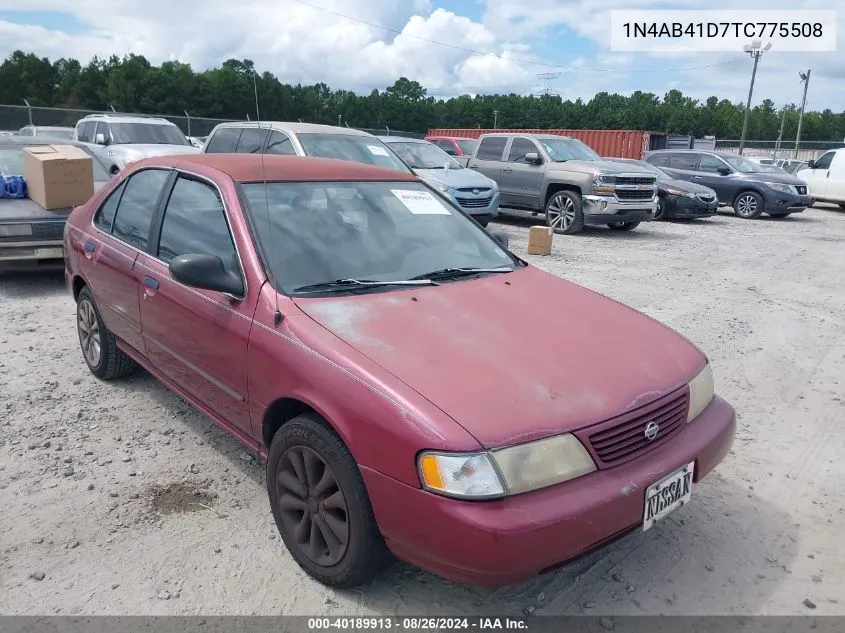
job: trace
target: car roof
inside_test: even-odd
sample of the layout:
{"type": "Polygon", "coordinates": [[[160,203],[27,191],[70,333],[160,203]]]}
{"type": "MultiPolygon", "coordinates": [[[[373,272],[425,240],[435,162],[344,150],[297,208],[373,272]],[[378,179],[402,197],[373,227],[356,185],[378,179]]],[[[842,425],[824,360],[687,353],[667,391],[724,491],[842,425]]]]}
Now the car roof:
{"type": "Polygon", "coordinates": [[[237,182],[259,182],[264,180],[271,182],[366,181],[414,181],[419,180],[413,175],[387,168],[350,161],[324,158],[254,154],[203,153],[153,157],[135,163],[140,167],[167,167],[187,170],[195,166],[206,167],[228,176],[237,182]]]}
{"type": "Polygon", "coordinates": [[[329,125],[295,122],[273,121],[232,121],[218,124],[215,129],[234,128],[243,128],[266,127],[296,134],[299,133],[313,133],[332,134],[354,136],[373,137],[372,134],[352,128],[333,126],[329,125]]]}
{"type": "Polygon", "coordinates": [[[411,138],[412,137],[390,136],[376,136],[385,143],[410,143],[429,144],[429,142],[423,139],[411,138]]]}
{"type": "MultiPolygon", "coordinates": [[[[732,152],[723,152],[714,150],[694,149],[660,149],[658,150],[652,150],[646,153],[648,154],[669,153],[688,153],[707,154],[722,157],[735,157],[740,155],[732,152]]],[[[747,156],[742,158],[748,158],[747,156]]]]}
{"type": "Polygon", "coordinates": [[[429,139],[454,140],[477,141],[478,138],[459,136],[439,135],[428,135],[424,138],[429,139]]]}
{"type": "Polygon", "coordinates": [[[0,136],[0,145],[30,146],[53,145],[70,145],[84,148],[85,144],[74,140],[52,139],[45,137],[33,137],[6,135],[0,136]]]}
{"type": "Polygon", "coordinates": [[[154,124],[166,124],[178,127],[172,122],[164,118],[149,116],[114,114],[103,113],[101,114],[91,114],[84,117],[77,121],[77,125],[84,122],[89,121],[105,120],[109,122],[122,122],[131,123],[154,124]]]}
{"type": "MultiPolygon", "coordinates": [[[[565,135],[534,133],[528,133],[515,131],[513,132],[504,132],[486,133],[481,136],[484,137],[511,137],[515,136],[542,139],[572,139],[573,137],[565,135]]],[[[478,139],[470,139],[473,140],[480,140],[478,139]]]]}

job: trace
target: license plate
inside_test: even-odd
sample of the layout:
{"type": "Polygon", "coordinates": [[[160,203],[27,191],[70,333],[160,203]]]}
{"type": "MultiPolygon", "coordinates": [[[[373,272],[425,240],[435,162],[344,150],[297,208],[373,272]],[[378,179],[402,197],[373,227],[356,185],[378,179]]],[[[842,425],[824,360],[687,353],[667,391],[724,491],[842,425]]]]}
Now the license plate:
{"type": "Polygon", "coordinates": [[[40,259],[59,259],[63,258],[63,247],[54,247],[52,248],[39,248],[36,252],[36,256],[40,259]]]}
{"type": "Polygon", "coordinates": [[[688,503],[691,497],[693,475],[695,462],[691,462],[647,488],[645,496],[645,504],[643,520],[643,531],[648,530],[657,522],[675,510],[688,503]]]}

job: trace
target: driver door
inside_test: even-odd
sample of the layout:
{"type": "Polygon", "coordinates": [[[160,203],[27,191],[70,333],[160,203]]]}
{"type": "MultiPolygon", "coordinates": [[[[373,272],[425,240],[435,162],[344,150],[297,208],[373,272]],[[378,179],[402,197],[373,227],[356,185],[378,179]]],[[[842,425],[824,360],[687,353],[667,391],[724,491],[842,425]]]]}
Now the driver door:
{"type": "Polygon", "coordinates": [[[802,170],[801,178],[807,183],[810,197],[818,199],[825,199],[829,193],[829,174],[836,151],[828,151],[816,160],[812,169],[802,170]]]}
{"type": "Polygon", "coordinates": [[[526,154],[533,152],[542,158],[543,154],[532,140],[522,137],[516,137],[512,140],[507,157],[507,161],[504,165],[499,181],[501,206],[532,207],[540,207],[543,179],[543,165],[530,163],[525,160],[526,154]]]}
{"type": "Polygon", "coordinates": [[[693,182],[707,186],[716,191],[720,202],[724,203],[728,203],[732,202],[734,193],[732,185],[732,179],[730,175],[723,175],[719,170],[728,170],[732,173],[733,171],[728,164],[716,156],[708,154],[702,154],[699,161],[698,172],[693,178],[693,182]]]}

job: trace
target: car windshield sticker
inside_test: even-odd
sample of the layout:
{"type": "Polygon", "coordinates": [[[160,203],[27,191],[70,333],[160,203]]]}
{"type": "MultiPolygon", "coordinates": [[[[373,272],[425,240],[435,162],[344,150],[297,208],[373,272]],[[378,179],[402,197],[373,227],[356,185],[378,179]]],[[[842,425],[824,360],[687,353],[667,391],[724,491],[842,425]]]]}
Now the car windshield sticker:
{"type": "Polygon", "coordinates": [[[368,150],[374,155],[388,157],[389,155],[386,149],[379,146],[367,145],[368,150]]]}
{"type": "Polygon", "coordinates": [[[428,192],[424,191],[408,190],[390,190],[403,204],[412,214],[423,215],[450,215],[449,211],[428,192]]]}

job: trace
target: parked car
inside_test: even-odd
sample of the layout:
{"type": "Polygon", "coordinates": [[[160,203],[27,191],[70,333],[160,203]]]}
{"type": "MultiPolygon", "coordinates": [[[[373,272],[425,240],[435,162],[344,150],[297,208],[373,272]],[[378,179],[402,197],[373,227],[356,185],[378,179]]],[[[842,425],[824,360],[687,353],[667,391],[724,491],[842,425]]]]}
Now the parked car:
{"type": "Polygon", "coordinates": [[[199,150],[191,145],[178,127],[164,118],[113,114],[93,114],[80,119],[76,126],[76,138],[87,145],[107,166],[108,172],[114,175],[131,163],[153,156],[196,154],[199,150]]]}
{"type": "Polygon", "coordinates": [[[702,184],[716,191],[721,204],[731,206],[738,217],[745,219],[757,218],[764,212],[773,217],[784,217],[804,210],[810,202],[806,183],[793,175],[770,173],[761,165],[736,154],[724,152],[693,150],[655,150],[645,154],[644,159],[679,179],[702,184]]]}
{"type": "Polygon", "coordinates": [[[438,147],[426,141],[410,138],[391,136],[381,136],[380,139],[416,174],[431,186],[452,199],[479,223],[486,227],[491,219],[499,214],[499,192],[497,182],[475,171],[464,168],[438,147]]]}
{"type": "Polygon", "coordinates": [[[620,164],[604,160],[588,146],[574,138],[548,134],[493,133],[482,135],[478,146],[467,165],[499,183],[501,207],[530,211],[536,216],[543,212],[547,223],[556,233],[571,234],[580,231],[584,225],[606,225],[615,230],[632,230],[642,222],[651,220],[657,208],[658,200],[655,176],[638,169],[632,173],[620,164]]]}
{"type": "Polygon", "coordinates": [[[707,357],[682,336],[635,310],[527,264],[412,174],[353,162],[310,158],[229,154],[152,158],[131,166],[71,216],[66,237],[67,283],[77,305],[77,323],[83,359],[94,376],[107,380],[126,374],[139,364],[265,459],[270,506],[284,543],[301,568],[321,582],[336,587],[357,586],[378,574],[394,555],[461,583],[496,586],[527,579],[636,529],[647,529],[689,501],[695,486],[729,453],[736,427],[733,408],[716,395],[707,357]],[[527,305],[536,330],[556,333],[535,346],[513,333],[514,324],[524,319],[527,305]]]}
{"type": "Polygon", "coordinates": [[[75,139],[75,129],[72,127],[50,126],[33,126],[29,125],[22,128],[17,132],[17,136],[32,137],[47,137],[54,140],[71,141],[75,139]]]}
{"type": "Polygon", "coordinates": [[[808,162],[804,161],[790,161],[783,165],[782,164],[782,168],[789,173],[795,175],[802,169],[806,168],[808,162]]]}
{"type": "Polygon", "coordinates": [[[479,144],[478,140],[474,139],[459,137],[439,136],[435,135],[433,136],[427,136],[423,139],[434,144],[451,156],[471,156],[479,144]]]}
{"type": "Polygon", "coordinates": [[[818,159],[809,161],[804,169],[799,170],[796,175],[807,183],[810,195],[813,201],[822,201],[834,203],[845,209],[845,147],[828,151],[821,155],[818,159]]]}
{"type": "Polygon", "coordinates": [[[186,138],[190,144],[194,147],[198,149],[202,149],[206,141],[207,137],[202,137],[186,136],[186,138]]]}
{"type": "Polygon", "coordinates": [[[291,122],[263,121],[259,122],[230,122],[218,124],[212,131],[203,149],[202,153],[262,153],[278,155],[289,155],[331,158],[380,166],[401,171],[407,174],[413,173],[379,138],[369,133],[350,128],[315,124],[291,122]]]}
{"type": "MultiPolygon", "coordinates": [[[[67,217],[72,212],[70,208],[47,210],[28,198],[5,199],[0,196],[0,272],[14,270],[61,269],[63,265],[63,234],[67,217]]],[[[0,141],[0,176],[23,175],[23,147],[50,145],[53,139],[47,137],[1,136],[0,141]]],[[[97,158],[92,156],[95,192],[111,178],[97,158]]],[[[62,144],[80,146],[76,141],[66,141],[62,144]]]]}
{"type": "Polygon", "coordinates": [[[655,220],[704,218],[716,215],[718,208],[718,197],[715,191],[707,187],[675,178],[660,168],[640,160],[620,158],[606,158],[605,160],[622,163],[633,169],[639,168],[654,175],[657,179],[658,193],[659,199],[656,213],[653,218],[655,220]]]}

